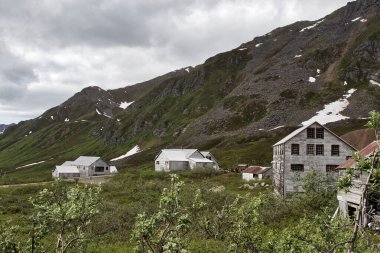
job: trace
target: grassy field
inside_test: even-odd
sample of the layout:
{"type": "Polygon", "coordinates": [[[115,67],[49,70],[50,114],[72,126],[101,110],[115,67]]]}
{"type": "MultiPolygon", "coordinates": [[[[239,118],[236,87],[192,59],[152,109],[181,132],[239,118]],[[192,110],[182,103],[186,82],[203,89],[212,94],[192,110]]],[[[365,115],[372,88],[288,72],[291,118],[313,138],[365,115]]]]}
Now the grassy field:
{"type": "MultiPolygon", "coordinates": [[[[95,239],[89,245],[88,252],[122,252],[131,252],[132,248],[129,239],[136,215],[143,211],[150,213],[157,209],[159,197],[164,187],[168,187],[170,180],[168,173],[161,173],[152,171],[149,163],[147,165],[124,171],[113,177],[107,182],[102,185],[102,201],[100,217],[91,225],[90,232],[95,239]]],[[[253,190],[248,190],[240,187],[247,182],[241,180],[241,174],[233,173],[216,172],[211,170],[201,170],[197,171],[184,171],[177,173],[180,179],[185,182],[182,195],[184,202],[191,202],[195,190],[200,189],[204,199],[212,208],[219,208],[225,203],[234,199],[238,194],[243,195],[248,194],[253,197],[263,192],[272,190],[271,187],[258,187],[253,190]],[[223,186],[225,189],[220,192],[215,192],[210,189],[218,186],[223,186]]],[[[0,188],[0,223],[8,222],[27,228],[28,218],[33,211],[32,206],[28,200],[41,190],[50,187],[50,184],[37,186],[14,186],[6,188],[0,188]]],[[[193,252],[202,252],[197,250],[209,247],[211,249],[222,247],[221,242],[217,242],[212,240],[204,240],[199,243],[197,239],[197,243],[192,243],[193,252]]],[[[270,180],[266,180],[265,183],[271,184],[270,180]]],[[[194,238],[198,237],[194,234],[194,238]]]]}

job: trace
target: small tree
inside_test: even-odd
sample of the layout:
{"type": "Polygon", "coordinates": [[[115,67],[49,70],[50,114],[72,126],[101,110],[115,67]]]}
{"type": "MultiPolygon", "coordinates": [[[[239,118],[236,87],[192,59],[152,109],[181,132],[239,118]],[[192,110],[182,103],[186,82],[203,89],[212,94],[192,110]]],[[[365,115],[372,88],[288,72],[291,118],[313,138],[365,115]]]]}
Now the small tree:
{"type": "Polygon", "coordinates": [[[100,202],[100,196],[101,186],[91,187],[86,186],[82,187],[78,185],[71,187],[59,180],[57,180],[52,190],[44,189],[35,197],[30,199],[35,209],[35,213],[33,217],[33,231],[32,242],[32,246],[35,245],[40,237],[48,232],[55,232],[57,239],[55,248],[55,252],[64,253],[75,247],[81,249],[85,246],[86,237],[85,230],[98,212],[98,206],[100,202]]]}
{"type": "Polygon", "coordinates": [[[181,199],[180,194],[183,184],[183,182],[179,180],[177,175],[171,175],[171,181],[170,188],[165,188],[162,193],[160,200],[159,208],[156,213],[149,216],[144,212],[137,215],[135,225],[132,234],[131,240],[137,244],[135,248],[136,252],[143,252],[160,253],[164,252],[171,253],[187,252],[188,242],[186,239],[186,235],[190,229],[191,221],[190,217],[191,211],[201,207],[203,204],[199,199],[199,191],[196,192],[194,204],[190,207],[184,206],[181,199]]]}

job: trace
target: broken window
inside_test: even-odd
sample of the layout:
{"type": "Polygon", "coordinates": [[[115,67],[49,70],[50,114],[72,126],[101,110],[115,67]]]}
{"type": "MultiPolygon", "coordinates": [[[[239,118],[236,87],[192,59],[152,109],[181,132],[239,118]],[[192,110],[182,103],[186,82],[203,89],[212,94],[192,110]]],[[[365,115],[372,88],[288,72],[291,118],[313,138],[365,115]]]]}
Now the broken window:
{"type": "Polygon", "coordinates": [[[337,165],[326,165],[326,172],[338,172],[338,170],[336,168],[339,166],[337,165]]]}

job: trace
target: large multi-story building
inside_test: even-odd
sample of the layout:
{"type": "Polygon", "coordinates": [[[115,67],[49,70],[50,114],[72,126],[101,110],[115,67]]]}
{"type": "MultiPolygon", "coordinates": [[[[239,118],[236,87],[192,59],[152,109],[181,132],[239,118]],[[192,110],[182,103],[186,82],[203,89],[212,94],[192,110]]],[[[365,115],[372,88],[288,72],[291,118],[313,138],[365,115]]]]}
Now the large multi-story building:
{"type": "Polygon", "coordinates": [[[273,145],[273,159],[272,163],[273,173],[273,181],[276,192],[283,196],[292,192],[302,192],[302,180],[303,176],[313,169],[323,172],[335,172],[338,166],[352,155],[356,150],[355,148],[318,122],[315,122],[298,129],[273,145]]]}

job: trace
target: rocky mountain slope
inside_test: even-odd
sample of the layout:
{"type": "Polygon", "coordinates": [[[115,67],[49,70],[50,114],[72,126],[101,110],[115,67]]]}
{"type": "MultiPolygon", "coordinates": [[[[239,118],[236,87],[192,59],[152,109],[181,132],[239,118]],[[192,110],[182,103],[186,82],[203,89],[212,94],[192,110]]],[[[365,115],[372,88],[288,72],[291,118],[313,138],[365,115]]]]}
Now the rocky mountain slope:
{"type": "Polygon", "coordinates": [[[1,124],[0,125],[0,134],[4,134],[3,133],[8,126],[9,125],[1,124]]]}
{"type": "Polygon", "coordinates": [[[191,147],[212,149],[225,158],[228,154],[223,153],[226,146],[244,153],[238,158],[229,158],[225,165],[240,161],[268,163],[268,155],[260,155],[278,138],[319,113],[318,119],[326,123],[344,120],[330,126],[348,130],[347,121],[353,126],[361,126],[369,111],[380,109],[380,0],[357,0],[317,21],[301,21],[272,31],[232,50],[213,56],[200,65],[175,71],[146,82],[114,90],[104,90],[98,87],[85,88],[62,104],[47,111],[38,118],[20,123],[10,128],[0,139],[0,168],[9,169],[27,162],[53,158],[55,162],[72,158],[76,155],[101,155],[108,159],[117,157],[136,145],[140,146],[149,161],[160,147],[191,147]]]}

